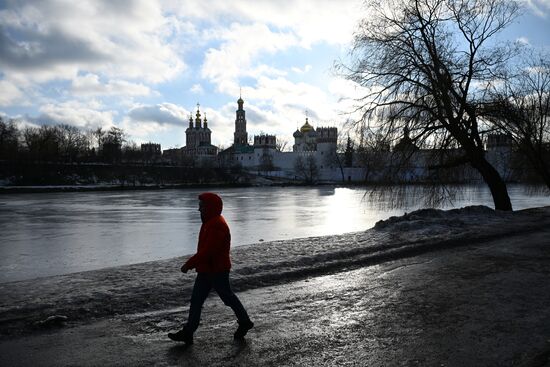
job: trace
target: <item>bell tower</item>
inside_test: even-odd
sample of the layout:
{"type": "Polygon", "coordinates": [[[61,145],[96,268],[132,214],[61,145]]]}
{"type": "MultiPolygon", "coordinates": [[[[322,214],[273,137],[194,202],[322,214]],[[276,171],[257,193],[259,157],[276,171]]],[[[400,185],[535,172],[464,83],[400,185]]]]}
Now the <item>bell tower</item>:
{"type": "Polygon", "coordinates": [[[244,102],[240,96],[237,102],[238,104],[238,108],[236,111],[235,129],[234,136],[234,145],[236,146],[243,145],[247,145],[248,139],[246,128],[246,122],[245,111],[243,108],[244,102]]]}

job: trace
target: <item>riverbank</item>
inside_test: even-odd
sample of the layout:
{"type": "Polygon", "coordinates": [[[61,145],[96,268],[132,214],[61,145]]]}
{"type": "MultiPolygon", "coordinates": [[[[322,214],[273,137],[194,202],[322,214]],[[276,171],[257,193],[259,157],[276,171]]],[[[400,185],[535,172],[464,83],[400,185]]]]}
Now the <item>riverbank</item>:
{"type": "Polygon", "coordinates": [[[192,188],[270,186],[304,185],[303,181],[258,174],[241,169],[213,166],[196,167],[186,166],[141,164],[78,163],[32,162],[8,162],[0,160],[0,194],[15,193],[68,192],[93,191],[146,190],[156,190],[166,188],[192,188]]]}
{"type": "Polygon", "coordinates": [[[206,183],[168,184],[139,184],[135,185],[129,184],[122,185],[118,183],[114,184],[72,185],[46,185],[12,186],[0,185],[0,194],[32,193],[67,192],[113,191],[153,190],[176,189],[203,189],[236,188],[257,187],[261,186],[278,187],[348,187],[353,188],[369,186],[361,183],[323,182],[313,184],[309,184],[288,180],[272,180],[269,178],[257,177],[246,182],[228,183],[220,182],[206,183]]]}
{"type": "Polygon", "coordinates": [[[167,260],[33,280],[0,284],[3,297],[0,307],[0,349],[13,365],[29,365],[28,351],[46,365],[166,365],[182,363],[219,365],[232,364],[326,365],[359,363],[366,355],[372,362],[367,365],[392,365],[387,356],[402,356],[398,364],[413,365],[414,355],[420,365],[441,365],[435,362],[446,361],[445,365],[509,365],[495,353],[505,352],[507,361],[527,362],[546,356],[541,334],[550,330],[550,320],[546,308],[550,295],[550,207],[530,209],[511,213],[497,212],[485,207],[469,207],[451,211],[423,210],[379,222],[373,229],[350,234],[271,242],[235,248],[233,252],[233,284],[257,316],[257,326],[242,350],[226,341],[234,324],[222,304],[212,296],[205,312],[205,325],[190,356],[166,340],[165,333],[177,328],[182,319],[194,274],[180,274],[179,269],[184,257],[167,260]],[[522,339],[529,330],[542,330],[532,334],[536,341],[522,339]],[[490,344],[490,350],[480,350],[479,339],[490,344]],[[457,363],[477,359],[494,363],[457,363]],[[40,323],[55,315],[64,317],[51,322],[40,323]],[[118,360],[108,353],[125,356],[130,360],[118,360]],[[60,353],[65,357],[44,362],[60,353]],[[514,328],[522,329],[518,340],[514,328]],[[18,360],[16,352],[27,357],[18,360]],[[511,350],[521,354],[510,357],[511,350]],[[284,359],[285,352],[294,359],[284,359]]]}
{"type": "Polygon", "coordinates": [[[0,186],[0,194],[31,193],[67,192],[78,192],[101,191],[122,191],[145,190],[181,189],[190,189],[201,188],[205,189],[222,187],[226,188],[249,187],[254,186],[251,184],[243,184],[213,183],[197,184],[167,184],[159,185],[155,184],[143,185],[100,184],[92,185],[54,185],[32,186],[0,186]]]}

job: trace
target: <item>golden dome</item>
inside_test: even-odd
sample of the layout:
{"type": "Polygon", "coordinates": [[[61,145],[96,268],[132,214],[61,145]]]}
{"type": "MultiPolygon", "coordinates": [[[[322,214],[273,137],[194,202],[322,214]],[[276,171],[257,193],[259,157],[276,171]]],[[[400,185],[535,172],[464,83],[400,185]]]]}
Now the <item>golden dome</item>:
{"type": "Polygon", "coordinates": [[[308,123],[308,119],[306,116],[306,121],[304,125],[300,128],[300,132],[304,133],[314,131],[314,128],[308,123]]]}

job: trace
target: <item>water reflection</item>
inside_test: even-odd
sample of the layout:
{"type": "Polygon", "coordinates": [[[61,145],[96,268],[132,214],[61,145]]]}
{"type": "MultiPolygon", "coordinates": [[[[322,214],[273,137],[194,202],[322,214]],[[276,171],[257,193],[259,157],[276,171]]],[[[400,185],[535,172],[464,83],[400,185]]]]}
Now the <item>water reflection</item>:
{"type": "MultiPolygon", "coordinates": [[[[201,190],[163,190],[157,191],[65,193],[15,194],[2,196],[0,213],[0,282],[88,270],[173,257],[194,252],[200,223],[197,198],[201,190]]],[[[237,246],[265,241],[359,231],[372,227],[376,221],[425,206],[426,189],[421,187],[396,187],[386,190],[366,190],[362,188],[307,187],[288,187],[284,188],[245,188],[216,190],[224,198],[224,214],[232,230],[232,245],[237,246]]],[[[488,190],[483,186],[469,186],[457,189],[451,202],[439,203],[445,208],[484,204],[492,207],[492,200],[488,190]]],[[[550,198],[545,190],[511,185],[509,191],[515,209],[519,209],[550,204],[550,198]]]]}
{"type": "Polygon", "coordinates": [[[330,196],[335,195],[336,189],[335,187],[320,187],[318,190],[320,196],[330,196]]]}
{"type": "MultiPolygon", "coordinates": [[[[485,205],[493,207],[493,201],[486,186],[482,185],[412,185],[410,186],[395,186],[373,187],[365,191],[364,199],[369,205],[382,211],[398,209],[416,208],[420,207],[439,208],[447,208],[460,207],[470,205],[485,205]]],[[[548,198],[550,193],[545,187],[536,186],[510,185],[508,190],[515,210],[537,205],[533,199],[537,197],[548,198]]]]}

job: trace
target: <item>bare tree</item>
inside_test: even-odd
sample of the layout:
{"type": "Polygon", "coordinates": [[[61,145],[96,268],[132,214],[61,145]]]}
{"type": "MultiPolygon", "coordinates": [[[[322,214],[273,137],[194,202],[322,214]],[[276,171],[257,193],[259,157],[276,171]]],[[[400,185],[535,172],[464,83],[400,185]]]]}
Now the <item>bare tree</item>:
{"type": "Polygon", "coordinates": [[[308,155],[305,160],[301,155],[297,157],[294,163],[294,170],[299,177],[303,179],[305,183],[310,184],[315,183],[317,179],[319,174],[319,170],[314,155],[308,155]]]}
{"type": "Polygon", "coordinates": [[[262,151],[262,156],[261,154],[260,159],[258,167],[258,171],[263,172],[267,176],[268,172],[272,171],[276,168],[275,167],[273,163],[273,157],[269,150],[270,149],[264,148],[262,151]]]}
{"type": "Polygon", "coordinates": [[[55,161],[59,159],[59,135],[55,126],[44,125],[39,128],[35,127],[27,127],[22,131],[24,145],[26,148],[29,158],[36,161],[55,161]]]}
{"type": "Polygon", "coordinates": [[[101,127],[97,128],[97,129],[92,131],[92,134],[94,142],[98,149],[98,150],[101,149],[101,146],[105,137],[106,133],[101,127]]]}
{"type": "Polygon", "coordinates": [[[490,87],[489,100],[485,109],[486,116],[496,127],[500,131],[510,136],[518,148],[530,162],[536,171],[542,178],[548,188],[550,188],[550,168],[549,164],[550,152],[550,54],[545,54],[541,52],[527,52],[519,71],[499,80],[490,87]]]}
{"type": "Polygon", "coordinates": [[[509,48],[489,45],[491,39],[513,20],[518,11],[517,2],[506,0],[379,0],[368,3],[369,16],[362,21],[354,43],[353,54],[356,63],[344,70],[349,78],[367,89],[368,93],[358,100],[358,111],[362,112],[362,121],[366,122],[383,136],[394,138],[403,134],[404,127],[408,127],[412,141],[422,146],[442,149],[457,146],[463,153],[460,159],[454,159],[454,164],[468,163],[478,171],[490,189],[496,210],[512,210],[511,204],[505,183],[497,171],[486,159],[482,135],[484,131],[478,118],[478,107],[483,93],[476,87],[493,79],[510,54],[509,48]]]}
{"type": "Polygon", "coordinates": [[[60,158],[66,161],[71,162],[78,158],[83,156],[88,153],[88,142],[86,136],[77,127],[65,124],[57,125],[56,127],[58,137],[60,156],[60,158]]]}
{"type": "Polygon", "coordinates": [[[101,139],[101,149],[103,157],[106,161],[111,162],[115,162],[120,161],[122,154],[122,145],[126,140],[126,135],[122,129],[113,126],[101,139]]]}
{"type": "Polygon", "coordinates": [[[17,154],[19,142],[19,131],[14,120],[12,119],[6,120],[0,115],[0,160],[6,159],[7,160],[14,160],[17,154]]]}
{"type": "Polygon", "coordinates": [[[279,152],[284,152],[287,147],[288,145],[289,147],[289,141],[283,138],[278,137],[276,143],[276,151],[279,152]]]}
{"type": "Polygon", "coordinates": [[[365,168],[365,175],[364,179],[366,183],[379,183],[384,184],[390,182],[395,182],[397,174],[394,172],[394,168],[399,165],[394,164],[390,150],[390,145],[386,137],[372,130],[360,128],[358,131],[360,139],[356,152],[358,164],[365,168]]]}
{"type": "Polygon", "coordinates": [[[339,169],[342,182],[345,182],[345,175],[344,171],[345,165],[345,158],[343,157],[343,153],[340,152],[338,148],[334,151],[327,151],[323,158],[323,162],[327,168],[333,169],[335,165],[339,169]]]}
{"type": "Polygon", "coordinates": [[[351,139],[349,135],[347,137],[345,149],[344,154],[344,165],[347,167],[352,167],[353,165],[353,155],[355,151],[354,144],[351,139]]]}

